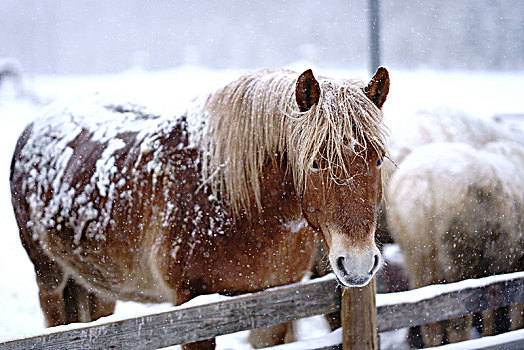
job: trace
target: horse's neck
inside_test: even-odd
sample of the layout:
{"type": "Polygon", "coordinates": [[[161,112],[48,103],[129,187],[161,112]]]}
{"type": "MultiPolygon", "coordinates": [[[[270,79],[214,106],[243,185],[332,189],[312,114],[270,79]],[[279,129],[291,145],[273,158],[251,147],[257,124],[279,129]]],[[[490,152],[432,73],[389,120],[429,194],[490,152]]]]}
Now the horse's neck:
{"type": "MultiPolygon", "coordinates": [[[[281,168],[280,162],[268,162],[263,169],[260,190],[262,208],[256,207],[254,195],[251,196],[251,208],[249,213],[243,212],[233,220],[230,209],[222,201],[211,194],[208,187],[200,188],[201,182],[200,173],[201,169],[197,150],[189,152],[178,154],[174,157],[166,157],[161,160],[170,165],[169,179],[176,179],[176,184],[167,186],[159,195],[162,209],[156,211],[163,221],[167,220],[175,230],[185,232],[191,236],[190,240],[202,240],[209,239],[215,234],[230,234],[235,235],[239,232],[246,235],[260,231],[260,226],[264,226],[264,231],[278,233],[282,226],[287,227],[291,223],[304,221],[298,196],[294,188],[294,184],[291,172],[281,168]],[[172,214],[164,214],[165,211],[172,214]]],[[[179,235],[175,234],[170,236],[176,237],[179,235]]]]}
{"type": "Polygon", "coordinates": [[[295,189],[291,171],[287,171],[281,167],[278,163],[269,163],[264,167],[261,188],[261,196],[262,206],[261,211],[255,209],[254,212],[260,219],[272,221],[278,218],[279,222],[284,223],[298,220],[302,218],[302,213],[299,198],[295,189]]]}

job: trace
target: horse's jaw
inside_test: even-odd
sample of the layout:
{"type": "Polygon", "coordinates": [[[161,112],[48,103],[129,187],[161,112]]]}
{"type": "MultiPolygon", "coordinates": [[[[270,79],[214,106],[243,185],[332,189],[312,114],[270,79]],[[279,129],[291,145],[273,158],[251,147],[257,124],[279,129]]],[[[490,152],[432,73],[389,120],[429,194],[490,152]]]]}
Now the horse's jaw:
{"type": "Polygon", "coordinates": [[[348,238],[341,234],[331,234],[331,243],[329,257],[330,263],[335,274],[339,282],[346,287],[361,287],[367,285],[379,269],[382,263],[381,254],[373,241],[365,245],[357,245],[348,238]]]}

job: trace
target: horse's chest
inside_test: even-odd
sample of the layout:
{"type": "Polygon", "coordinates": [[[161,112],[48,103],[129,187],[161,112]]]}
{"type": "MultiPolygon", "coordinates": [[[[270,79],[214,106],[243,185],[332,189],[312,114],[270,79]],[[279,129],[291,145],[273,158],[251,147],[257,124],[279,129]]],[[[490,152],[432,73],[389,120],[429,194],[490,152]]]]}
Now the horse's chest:
{"type": "Polygon", "coordinates": [[[270,287],[300,281],[313,264],[313,257],[317,242],[317,234],[309,228],[305,222],[297,220],[286,224],[270,225],[258,225],[242,231],[236,231],[213,240],[202,240],[194,247],[192,255],[186,262],[186,272],[198,293],[231,292],[246,292],[259,290],[270,287]]]}

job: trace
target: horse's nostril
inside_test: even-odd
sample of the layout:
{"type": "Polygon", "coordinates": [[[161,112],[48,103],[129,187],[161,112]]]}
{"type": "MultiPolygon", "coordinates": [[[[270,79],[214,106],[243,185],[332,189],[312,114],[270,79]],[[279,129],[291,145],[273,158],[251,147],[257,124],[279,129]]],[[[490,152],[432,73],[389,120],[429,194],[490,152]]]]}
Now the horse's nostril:
{"type": "Polygon", "coordinates": [[[370,275],[377,271],[380,263],[380,259],[378,254],[375,254],[374,257],[374,261],[372,269],[370,271],[370,275]]]}
{"type": "Polygon", "coordinates": [[[337,258],[336,262],[338,270],[339,270],[342,275],[346,275],[346,270],[344,266],[344,257],[340,256],[342,257],[337,258]]]}

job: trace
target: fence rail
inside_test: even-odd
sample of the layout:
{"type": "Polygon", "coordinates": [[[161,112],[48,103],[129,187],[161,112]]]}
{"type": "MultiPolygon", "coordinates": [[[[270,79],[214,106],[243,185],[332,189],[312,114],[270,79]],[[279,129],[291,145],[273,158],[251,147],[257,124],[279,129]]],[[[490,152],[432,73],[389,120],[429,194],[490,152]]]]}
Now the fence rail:
{"type": "MultiPolygon", "coordinates": [[[[171,311],[123,320],[103,323],[70,325],[51,328],[37,336],[0,343],[0,349],[52,349],[97,348],[119,349],[128,348],[158,348],[206,339],[229,333],[282,323],[310,316],[334,312],[341,309],[341,290],[333,276],[298,284],[269,289],[261,292],[233,297],[226,300],[193,307],[177,308],[171,311]]],[[[524,272],[483,279],[463,281],[451,284],[430,286],[415,290],[403,292],[377,295],[377,327],[380,332],[442,320],[470,313],[524,302],[524,272]]]]}
{"type": "Polygon", "coordinates": [[[340,306],[341,291],[333,277],[318,281],[275,288],[256,293],[232,297],[226,300],[193,307],[184,308],[120,321],[94,325],[80,325],[76,328],[63,331],[52,331],[47,334],[23,339],[0,343],[0,349],[47,349],[98,348],[117,349],[134,348],[153,349],[202,340],[239,331],[273,325],[305,317],[337,311],[340,306]]]}
{"type": "Polygon", "coordinates": [[[377,323],[378,331],[381,332],[439,321],[480,311],[494,309],[512,304],[524,302],[524,272],[494,276],[481,279],[476,279],[441,285],[434,285],[413,290],[391,294],[389,299],[394,299],[394,303],[388,302],[388,294],[377,295],[377,323]]]}

